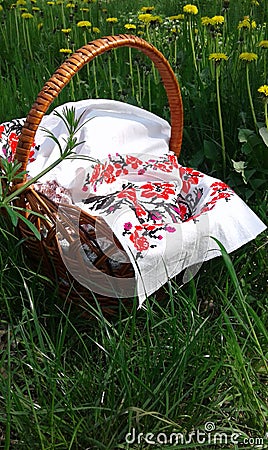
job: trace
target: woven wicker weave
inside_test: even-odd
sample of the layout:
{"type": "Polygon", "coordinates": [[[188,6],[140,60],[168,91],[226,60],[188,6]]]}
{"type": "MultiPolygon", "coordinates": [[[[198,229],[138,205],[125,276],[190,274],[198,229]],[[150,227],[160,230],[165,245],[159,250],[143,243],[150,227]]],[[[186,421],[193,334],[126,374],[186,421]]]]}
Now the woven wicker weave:
{"type": "MultiPolygon", "coordinates": [[[[98,273],[104,273],[116,278],[132,278],[134,273],[133,268],[129,260],[117,269],[111,265],[109,258],[110,248],[103,253],[98,243],[95,232],[96,226],[105,235],[110,235],[111,241],[111,253],[115,245],[123,251],[120,244],[99,218],[94,217],[72,205],[66,206],[66,215],[59,220],[57,216],[58,206],[45,196],[29,187],[20,196],[20,203],[29,209],[40,213],[50,220],[46,220],[30,214],[28,217],[42,233],[42,240],[38,241],[27,226],[20,222],[19,229],[20,233],[25,240],[25,247],[30,256],[31,260],[37,266],[41,265],[43,273],[57,282],[60,294],[79,305],[83,304],[83,295],[90,303],[91,293],[69,274],[60,254],[56,226],[71,246],[78,274],[83,263],[80,249],[82,245],[86,246],[96,255],[94,264],[97,269],[93,279],[98,283],[98,273]],[[74,230],[77,214],[80,214],[79,229],[79,239],[74,238],[75,234],[74,230]]],[[[138,49],[150,58],[159,72],[166,91],[170,109],[171,137],[169,145],[170,149],[179,155],[182,141],[183,117],[182,101],[178,82],[169,64],[162,54],[153,46],[137,36],[123,35],[118,35],[98,39],[80,48],[59,67],[40,92],[27,117],[17,146],[15,158],[22,163],[21,171],[26,170],[31,146],[34,140],[36,131],[45,113],[53,101],[76,73],[86,64],[99,55],[105,52],[118,47],[132,47],[138,49]]],[[[94,294],[104,312],[111,314],[118,306],[119,300],[113,297],[94,294]]],[[[18,181],[18,186],[25,182],[25,175],[22,179],[18,181]]],[[[124,304],[128,305],[132,301],[126,299],[124,304]]]]}

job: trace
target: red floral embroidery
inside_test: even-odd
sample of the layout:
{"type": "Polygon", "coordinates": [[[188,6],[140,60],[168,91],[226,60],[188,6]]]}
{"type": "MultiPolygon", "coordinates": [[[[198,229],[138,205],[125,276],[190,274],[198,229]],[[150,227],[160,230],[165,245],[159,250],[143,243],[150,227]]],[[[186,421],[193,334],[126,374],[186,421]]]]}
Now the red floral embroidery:
{"type": "Polygon", "coordinates": [[[173,168],[174,169],[173,165],[166,163],[158,163],[154,165],[155,168],[161,170],[163,172],[168,173],[172,172],[173,168]]]}
{"type": "Polygon", "coordinates": [[[4,130],[4,125],[1,125],[0,128],[0,140],[2,138],[2,134],[4,130]]]}
{"type": "Polygon", "coordinates": [[[174,167],[178,169],[179,168],[178,161],[176,155],[172,154],[168,154],[168,158],[170,162],[174,167]]]}
{"type": "Polygon", "coordinates": [[[93,169],[92,176],[91,174],[90,182],[94,183],[99,177],[101,172],[101,169],[104,169],[104,165],[98,164],[96,164],[93,169]]]}
{"type": "Polygon", "coordinates": [[[137,204],[136,190],[133,188],[127,188],[118,194],[117,195],[118,198],[125,198],[129,199],[132,203],[137,204]]]}
{"type": "Polygon", "coordinates": [[[151,198],[155,197],[160,198],[167,200],[169,199],[169,195],[173,195],[175,194],[174,185],[169,183],[166,183],[156,182],[154,183],[147,183],[141,186],[142,191],[141,196],[147,198],[151,198]]]}
{"type": "Polygon", "coordinates": [[[142,163],[142,161],[136,157],[135,157],[128,155],[126,157],[126,164],[131,166],[133,169],[137,169],[139,165],[143,164],[142,163]]]}
{"type": "Polygon", "coordinates": [[[179,169],[181,178],[183,183],[182,187],[182,191],[186,193],[188,193],[190,189],[192,184],[197,185],[200,177],[201,179],[204,175],[197,171],[191,168],[181,167],[179,169]]]}
{"type": "Polygon", "coordinates": [[[148,249],[149,247],[149,243],[147,239],[143,236],[140,236],[137,229],[140,227],[136,227],[136,230],[131,234],[130,239],[133,243],[135,247],[138,251],[143,251],[148,249]]]}
{"type": "Polygon", "coordinates": [[[103,173],[103,176],[106,183],[113,183],[116,179],[114,171],[114,166],[111,164],[109,164],[105,169],[103,173]]]}
{"type": "Polygon", "coordinates": [[[8,143],[12,151],[12,154],[14,154],[16,150],[17,145],[19,138],[16,133],[12,132],[12,134],[11,132],[8,139],[8,143]]]}

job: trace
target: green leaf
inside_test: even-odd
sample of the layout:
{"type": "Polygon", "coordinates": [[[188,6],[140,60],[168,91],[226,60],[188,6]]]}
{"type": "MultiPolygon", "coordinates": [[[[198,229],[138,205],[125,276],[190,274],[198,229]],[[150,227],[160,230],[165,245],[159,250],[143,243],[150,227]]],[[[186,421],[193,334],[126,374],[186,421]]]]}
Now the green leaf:
{"type": "Polygon", "coordinates": [[[233,160],[231,160],[233,164],[234,169],[237,173],[241,173],[244,183],[247,184],[247,182],[244,171],[246,167],[246,163],[243,161],[239,161],[237,162],[233,160]]]}
{"type": "Polygon", "coordinates": [[[259,129],[259,132],[261,136],[263,141],[268,148],[268,129],[265,127],[263,127],[259,129]]]}
{"type": "Polygon", "coordinates": [[[244,143],[242,142],[247,142],[249,137],[250,136],[255,133],[251,130],[247,129],[239,129],[238,136],[239,142],[244,143]]]}
{"type": "Polygon", "coordinates": [[[206,158],[211,160],[215,160],[218,154],[218,151],[219,149],[215,143],[211,141],[205,140],[204,141],[204,153],[206,158]]]}
{"type": "Polygon", "coordinates": [[[18,217],[19,213],[14,212],[14,211],[11,206],[5,205],[5,208],[7,212],[10,217],[11,221],[14,227],[15,226],[16,228],[18,221],[18,217]]]}
{"type": "Polygon", "coordinates": [[[35,237],[39,240],[41,240],[41,235],[40,233],[37,229],[35,225],[29,220],[25,217],[19,213],[17,213],[17,216],[19,216],[19,219],[23,221],[33,233],[35,237]]]}

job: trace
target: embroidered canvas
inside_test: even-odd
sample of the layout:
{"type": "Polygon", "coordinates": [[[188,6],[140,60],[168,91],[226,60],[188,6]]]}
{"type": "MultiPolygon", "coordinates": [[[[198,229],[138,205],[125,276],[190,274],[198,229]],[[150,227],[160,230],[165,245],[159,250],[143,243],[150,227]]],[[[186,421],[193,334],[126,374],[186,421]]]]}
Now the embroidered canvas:
{"type": "MultiPolygon", "coordinates": [[[[173,152],[169,151],[170,126],[166,121],[149,112],[131,105],[109,100],[85,100],[57,107],[60,113],[64,107],[75,106],[77,118],[83,113],[84,126],[80,130],[77,136],[79,142],[85,141],[75,149],[78,155],[86,155],[96,158],[96,163],[78,159],[64,161],[36,183],[36,188],[58,203],[73,203],[93,215],[101,217],[118,238],[131,261],[135,270],[136,288],[140,306],[148,296],[156,291],[170,279],[188,267],[188,275],[194,274],[202,262],[220,255],[220,249],[214,238],[220,241],[229,253],[253,239],[266,228],[256,215],[231,188],[222,181],[191,168],[181,166],[173,152]]],[[[67,137],[65,127],[60,118],[51,113],[43,118],[32,147],[28,166],[29,176],[34,176],[58,158],[60,152],[42,128],[51,130],[62,142],[67,137]]],[[[15,119],[0,126],[0,155],[12,160],[24,119],[15,119]]],[[[115,264],[120,264],[120,255],[112,255],[115,264]]],[[[85,250],[85,259],[91,260],[92,256],[85,250]]],[[[103,238],[101,245],[106,245],[103,238]]]]}

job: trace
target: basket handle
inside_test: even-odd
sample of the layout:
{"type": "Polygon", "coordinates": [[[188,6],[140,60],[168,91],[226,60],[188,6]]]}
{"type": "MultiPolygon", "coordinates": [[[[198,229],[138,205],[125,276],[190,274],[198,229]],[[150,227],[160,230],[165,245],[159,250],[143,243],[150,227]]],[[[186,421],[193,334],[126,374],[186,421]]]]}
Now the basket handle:
{"type": "MultiPolygon", "coordinates": [[[[133,35],[118,35],[105,37],[95,40],[80,48],[60,66],[46,83],[40,92],[27,117],[20,136],[16,150],[15,159],[22,163],[20,171],[26,170],[31,147],[34,140],[37,129],[43,117],[50,105],[77,72],[94,58],[99,55],[117,47],[130,47],[137,48],[150,58],[158,70],[167,94],[170,109],[171,129],[171,135],[169,147],[178,157],[180,152],[182,140],[183,122],[183,108],[181,95],[179,85],[174,73],[170,65],[161,52],[157,50],[154,46],[141,38],[133,35]]],[[[18,183],[25,180],[25,175],[18,183]]]]}

